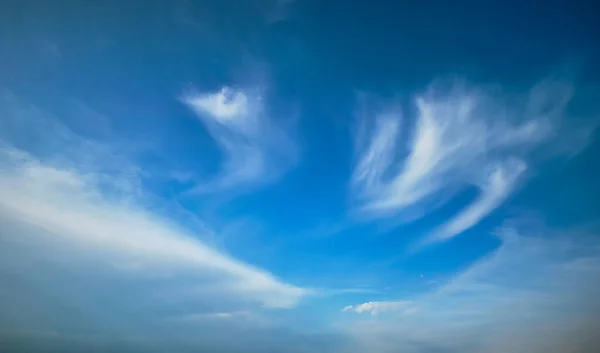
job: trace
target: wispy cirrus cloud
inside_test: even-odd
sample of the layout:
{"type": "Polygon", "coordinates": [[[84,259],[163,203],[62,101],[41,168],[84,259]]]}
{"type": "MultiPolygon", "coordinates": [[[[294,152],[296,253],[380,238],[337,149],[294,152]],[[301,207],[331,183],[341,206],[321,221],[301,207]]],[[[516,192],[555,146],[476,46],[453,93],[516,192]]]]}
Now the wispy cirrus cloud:
{"type": "Polygon", "coordinates": [[[511,97],[491,88],[471,86],[463,82],[453,82],[449,85],[434,83],[424,93],[414,96],[414,120],[409,119],[411,110],[395,105],[374,115],[360,117],[375,123],[364,123],[357,143],[358,157],[352,176],[352,191],[363,212],[373,216],[406,215],[423,215],[444,203],[452,195],[465,186],[476,188],[479,193],[477,198],[436,230],[428,241],[438,241],[452,237],[475,225],[505,201],[519,185],[528,169],[530,154],[534,149],[555,136],[557,127],[564,115],[572,95],[572,86],[559,82],[545,81],[532,89],[523,97],[511,97]]]}
{"type": "Polygon", "coordinates": [[[282,310],[294,308],[313,291],[286,282],[267,270],[237,259],[225,250],[208,245],[215,234],[207,224],[193,216],[188,217],[166,199],[159,188],[149,188],[148,184],[160,179],[156,169],[138,162],[133,153],[114,138],[108,141],[84,137],[70,129],[65,116],[52,114],[52,106],[39,105],[13,94],[1,96],[0,143],[0,225],[0,341],[5,344],[17,336],[45,351],[66,346],[102,347],[114,351],[132,346],[128,351],[157,351],[166,347],[187,351],[223,349],[234,351],[247,351],[247,347],[285,345],[277,339],[283,334],[301,351],[311,338],[285,327],[273,317],[282,310]]]}
{"type": "Polygon", "coordinates": [[[271,274],[222,254],[205,245],[191,234],[179,228],[160,215],[148,211],[133,199],[104,195],[100,185],[111,176],[88,173],[81,174],[76,170],[47,164],[22,151],[4,147],[0,151],[0,205],[2,213],[8,217],[32,224],[49,232],[46,236],[54,237],[59,243],[66,242],[79,246],[82,251],[101,252],[107,261],[120,268],[143,273],[151,273],[159,269],[185,273],[197,271],[200,282],[208,281],[224,291],[241,295],[246,300],[255,301],[267,307],[292,307],[306,294],[305,290],[279,281],[271,274]]]}
{"type": "MultiPolygon", "coordinates": [[[[194,227],[184,228],[178,221],[178,215],[143,185],[148,174],[116,139],[109,139],[115,145],[108,145],[76,133],[67,126],[68,117],[58,117],[4,89],[0,97],[1,125],[0,142],[0,217],[36,227],[35,236],[22,237],[18,234],[2,234],[3,239],[27,239],[22,251],[34,250],[38,241],[51,246],[58,255],[73,246],[81,253],[92,254],[99,267],[109,266],[115,274],[122,272],[146,278],[154,275],[186,278],[185,282],[191,294],[193,287],[203,286],[223,296],[236,296],[240,302],[253,303],[261,306],[282,308],[295,306],[307,291],[279,280],[269,272],[239,261],[207,245],[202,240],[213,236],[208,225],[194,223],[194,227]],[[196,280],[188,280],[191,273],[196,280]]],[[[78,117],[85,111],[86,123],[92,126],[108,117],[90,114],[89,109],[77,109],[78,117]]],[[[75,267],[81,258],[73,259],[75,267]]],[[[221,112],[220,117],[227,116],[227,112],[221,112]]],[[[30,274],[21,274],[25,279],[30,274]]]]}
{"type": "Polygon", "coordinates": [[[269,115],[264,96],[259,90],[240,90],[229,87],[223,87],[216,92],[202,93],[187,93],[182,98],[183,102],[189,107],[204,124],[213,138],[222,150],[225,159],[220,174],[211,181],[194,187],[195,192],[208,192],[218,189],[224,189],[236,186],[244,186],[255,185],[271,181],[279,177],[295,163],[298,157],[298,152],[289,132],[273,119],[269,115]]]}

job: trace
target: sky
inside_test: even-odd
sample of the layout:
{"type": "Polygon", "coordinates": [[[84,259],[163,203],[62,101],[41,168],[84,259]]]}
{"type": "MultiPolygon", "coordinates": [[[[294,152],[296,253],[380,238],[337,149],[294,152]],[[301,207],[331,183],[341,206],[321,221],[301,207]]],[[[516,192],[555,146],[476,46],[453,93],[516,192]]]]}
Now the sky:
{"type": "Polygon", "coordinates": [[[165,1],[9,1],[0,2],[0,352],[315,352],[360,353],[596,352],[600,342],[600,137],[597,129],[600,122],[600,30],[593,2],[223,0],[165,1]]]}

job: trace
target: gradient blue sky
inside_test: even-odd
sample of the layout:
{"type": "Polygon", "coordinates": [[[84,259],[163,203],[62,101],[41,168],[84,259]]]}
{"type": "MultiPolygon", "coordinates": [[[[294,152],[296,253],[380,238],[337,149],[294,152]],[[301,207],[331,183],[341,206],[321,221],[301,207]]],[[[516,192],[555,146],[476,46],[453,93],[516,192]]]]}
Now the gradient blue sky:
{"type": "Polygon", "coordinates": [[[3,1],[0,6],[0,345],[10,352],[188,352],[593,352],[598,344],[600,277],[600,146],[596,127],[600,121],[600,30],[593,2],[559,2],[225,0],[209,1],[3,1]]]}

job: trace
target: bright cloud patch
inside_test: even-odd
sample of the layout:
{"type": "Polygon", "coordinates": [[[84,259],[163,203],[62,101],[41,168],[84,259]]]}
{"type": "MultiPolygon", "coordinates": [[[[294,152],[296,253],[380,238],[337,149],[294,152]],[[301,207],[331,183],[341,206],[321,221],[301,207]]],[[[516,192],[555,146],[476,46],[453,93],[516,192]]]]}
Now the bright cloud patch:
{"type": "Polygon", "coordinates": [[[195,191],[206,192],[216,189],[263,183],[275,179],[280,176],[295,163],[297,156],[296,148],[288,132],[278,124],[275,120],[268,116],[268,110],[264,103],[264,98],[259,91],[239,91],[229,87],[224,87],[217,92],[188,94],[184,96],[183,101],[198,117],[205,125],[213,138],[219,145],[225,158],[221,175],[211,182],[197,186],[195,191]]]}
{"type": "Polygon", "coordinates": [[[458,84],[447,87],[433,85],[423,94],[414,97],[415,120],[409,120],[411,110],[394,107],[379,114],[362,117],[366,121],[372,119],[375,123],[360,132],[371,136],[359,142],[359,156],[352,178],[354,192],[361,203],[364,211],[372,215],[413,214],[425,213],[440,205],[459,188],[468,185],[478,189],[480,196],[435,231],[432,241],[453,237],[476,224],[506,200],[521,181],[528,166],[528,158],[531,151],[552,136],[559,121],[564,114],[571,95],[571,87],[559,83],[547,82],[532,89],[525,98],[509,98],[489,89],[458,84]]]}
{"type": "Polygon", "coordinates": [[[357,313],[370,313],[371,315],[375,315],[379,313],[393,311],[397,311],[403,309],[405,309],[412,303],[408,301],[373,301],[357,305],[350,305],[345,307],[342,311],[353,311],[357,313]]]}
{"type": "Polygon", "coordinates": [[[244,118],[248,113],[248,101],[247,97],[244,93],[232,91],[230,88],[225,87],[216,93],[197,96],[188,102],[196,109],[202,111],[208,114],[224,125],[238,125],[249,122],[244,118]]]}

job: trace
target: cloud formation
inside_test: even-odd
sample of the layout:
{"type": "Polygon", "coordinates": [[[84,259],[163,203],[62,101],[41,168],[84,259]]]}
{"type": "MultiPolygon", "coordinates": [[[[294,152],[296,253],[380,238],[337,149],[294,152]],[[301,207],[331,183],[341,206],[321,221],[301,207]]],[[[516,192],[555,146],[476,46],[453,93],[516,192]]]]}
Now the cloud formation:
{"type": "Polygon", "coordinates": [[[453,82],[448,85],[434,83],[425,92],[414,97],[414,120],[409,120],[411,109],[400,109],[397,105],[381,111],[376,116],[362,116],[363,120],[375,120],[374,124],[364,123],[357,140],[358,156],[352,177],[353,192],[364,213],[375,216],[403,215],[413,217],[427,213],[447,201],[458,190],[466,186],[476,188],[479,194],[477,198],[436,230],[429,241],[438,241],[452,237],[475,225],[505,201],[523,179],[529,163],[530,152],[553,136],[571,98],[571,86],[562,83],[548,81],[540,84],[527,93],[525,97],[510,97],[490,88],[469,85],[463,82],[453,82]]]}
{"type": "MultiPolygon", "coordinates": [[[[32,104],[9,92],[2,92],[0,130],[0,274],[0,346],[39,351],[97,350],[150,352],[171,349],[186,352],[223,350],[249,352],[262,347],[284,347],[293,341],[292,351],[305,351],[315,338],[286,329],[273,315],[296,306],[308,295],[309,290],[285,282],[264,269],[253,266],[207,244],[216,236],[208,225],[171,205],[158,188],[147,189],[161,177],[150,167],[136,163],[135,155],[112,136],[108,145],[76,133],[67,124],[69,116],[52,114],[52,108],[32,104]]],[[[77,117],[93,125],[102,117],[77,112],[77,117]]]]}
{"type": "Polygon", "coordinates": [[[219,189],[260,184],[271,181],[279,177],[297,161],[297,150],[288,131],[268,116],[268,110],[265,105],[263,93],[256,90],[239,90],[229,87],[222,87],[219,91],[207,93],[190,93],[183,96],[182,100],[196,115],[204,124],[213,138],[218,144],[222,151],[225,159],[220,175],[208,183],[199,185],[194,189],[198,192],[208,192],[219,189]]]}
{"type": "Polygon", "coordinates": [[[39,227],[58,240],[79,246],[82,251],[101,252],[108,263],[138,272],[170,271],[179,272],[196,271],[200,278],[207,277],[222,290],[237,293],[246,299],[257,302],[266,307],[293,307],[306,292],[302,289],[279,281],[269,273],[235,260],[208,247],[196,238],[157,214],[147,211],[133,200],[112,197],[103,194],[101,187],[103,181],[111,177],[106,175],[82,174],[73,169],[61,168],[46,164],[22,151],[4,146],[0,151],[0,209],[4,215],[39,227]]]}
{"type": "Polygon", "coordinates": [[[369,313],[372,315],[375,315],[379,313],[393,311],[397,311],[405,308],[412,303],[409,301],[373,301],[355,305],[351,305],[344,307],[343,311],[353,311],[360,314],[364,312],[369,313]]]}

